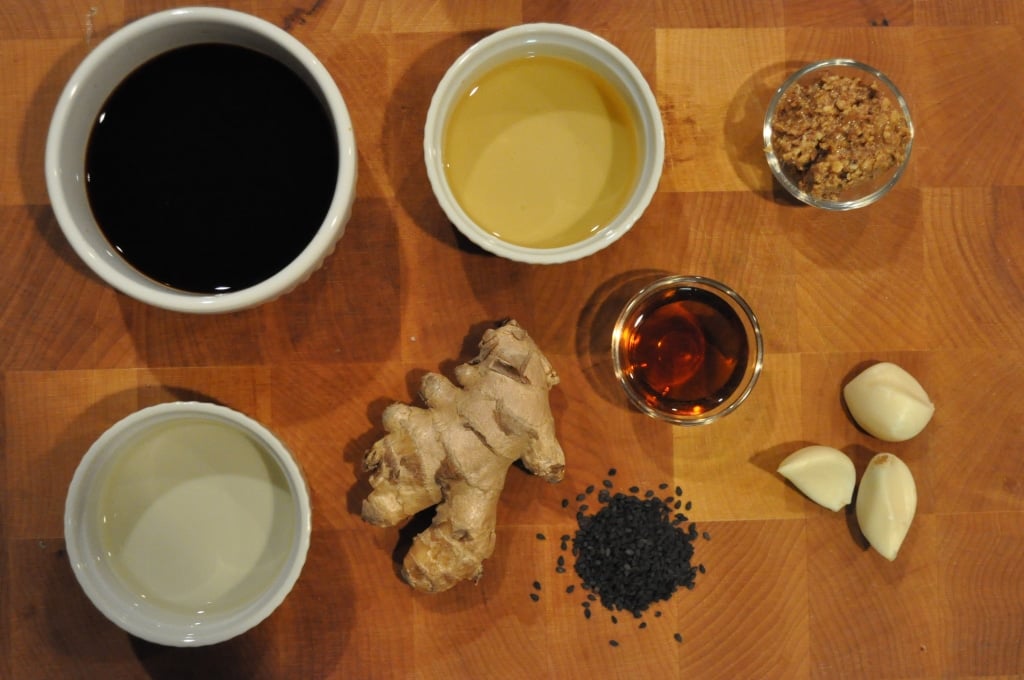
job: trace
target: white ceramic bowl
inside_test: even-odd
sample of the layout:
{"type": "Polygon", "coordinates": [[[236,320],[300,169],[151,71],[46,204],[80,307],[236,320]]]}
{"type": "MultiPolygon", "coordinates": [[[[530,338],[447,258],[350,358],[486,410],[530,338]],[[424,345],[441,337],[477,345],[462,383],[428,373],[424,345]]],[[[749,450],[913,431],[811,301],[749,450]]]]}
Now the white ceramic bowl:
{"type": "Polygon", "coordinates": [[[170,402],[147,408],[127,416],[101,435],[85,454],[71,481],[65,508],[65,536],[67,552],[76,577],[88,598],[108,619],[135,637],[168,646],[200,646],[221,642],[249,630],[270,615],[291,591],[304,564],[310,541],[311,513],[309,494],[301,470],[285,446],[272,433],[251,418],[221,405],[193,402],[170,402]]]}
{"type": "Polygon", "coordinates": [[[641,72],[623,52],[606,40],[589,32],[567,25],[538,23],[517,26],[496,32],[474,44],[453,63],[437,86],[428,111],[425,127],[424,153],[427,172],[434,194],[447,216],[460,232],[475,244],[492,253],[516,261],[545,264],[561,263],[585,257],[606,247],[624,235],[643,214],[658,187],[664,159],[664,138],[662,118],[656,100],[641,72]],[[444,146],[447,123],[454,107],[472,81],[502,63],[532,55],[554,56],[576,61],[606,79],[623,97],[637,122],[639,138],[639,174],[629,198],[617,216],[590,237],[569,245],[546,248],[517,245],[501,239],[472,219],[454,196],[445,171],[444,146]]]}
{"type": "Polygon", "coordinates": [[[262,304],[290,291],[320,267],[344,232],[355,196],[357,160],[353,130],[345,102],[326,68],[305,46],[287,32],[269,22],[241,12],[217,8],[197,7],[169,10],[150,15],[121,28],[93,49],[74,72],[58,100],[48,133],[45,156],[47,188],[58,223],[77,254],[105,282],[129,296],[154,306],[182,312],[205,313],[229,312],[262,304]],[[108,96],[126,76],[149,59],[177,47],[210,42],[233,44],[257,50],[282,62],[302,78],[323,103],[334,124],[338,149],[339,169],[333,198],[323,222],[309,244],[292,262],[272,276],[252,286],[221,294],[202,294],[177,290],[144,276],[121,257],[102,234],[91,210],[85,183],[85,153],[93,123],[108,96]]]}

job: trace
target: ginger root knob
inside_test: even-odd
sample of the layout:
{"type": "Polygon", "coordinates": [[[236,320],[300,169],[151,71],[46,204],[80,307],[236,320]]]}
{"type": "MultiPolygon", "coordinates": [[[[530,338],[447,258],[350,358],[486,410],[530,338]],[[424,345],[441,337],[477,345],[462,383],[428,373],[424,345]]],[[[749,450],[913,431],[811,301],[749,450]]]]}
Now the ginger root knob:
{"type": "Polygon", "coordinates": [[[529,471],[554,484],[564,476],[564,454],[557,440],[547,394],[560,378],[524,329],[511,319],[500,326],[484,332],[477,357],[455,369],[457,385],[435,372],[426,375],[421,382],[421,396],[427,408],[395,403],[386,408],[381,421],[387,433],[364,455],[364,469],[370,473],[371,494],[363,501],[362,518],[370,524],[390,527],[433,505],[438,506],[431,526],[415,537],[403,564],[402,577],[417,590],[432,592],[446,591],[461,580],[479,580],[483,571],[482,564],[494,551],[497,503],[509,467],[519,459],[529,471]]]}

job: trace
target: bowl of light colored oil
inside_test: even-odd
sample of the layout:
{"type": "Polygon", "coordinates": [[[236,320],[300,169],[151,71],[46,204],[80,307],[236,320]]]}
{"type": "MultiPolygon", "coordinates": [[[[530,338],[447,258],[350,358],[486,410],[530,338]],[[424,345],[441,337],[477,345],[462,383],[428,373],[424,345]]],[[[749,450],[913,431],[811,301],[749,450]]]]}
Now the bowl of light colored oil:
{"type": "Polygon", "coordinates": [[[202,646],[233,638],[260,623],[280,605],[300,575],[308,549],[311,526],[310,496],[300,469],[286,447],[268,430],[250,418],[225,406],[194,402],[173,402],[150,407],[129,415],[108,429],[85,454],[71,482],[65,509],[65,534],[67,550],[76,578],[93,604],[111,621],[138,638],[169,646],[202,646]]]}
{"type": "Polygon", "coordinates": [[[426,119],[424,145],[425,162],[432,189],[446,215],[463,235],[485,250],[516,261],[549,264],[580,259],[610,245],[633,227],[649,204],[660,179],[664,157],[664,133],[659,107],[642,73],[624,53],[607,40],[579,28],[558,24],[526,24],[499,31],[474,44],[451,65],[435,90],[426,119]]]}

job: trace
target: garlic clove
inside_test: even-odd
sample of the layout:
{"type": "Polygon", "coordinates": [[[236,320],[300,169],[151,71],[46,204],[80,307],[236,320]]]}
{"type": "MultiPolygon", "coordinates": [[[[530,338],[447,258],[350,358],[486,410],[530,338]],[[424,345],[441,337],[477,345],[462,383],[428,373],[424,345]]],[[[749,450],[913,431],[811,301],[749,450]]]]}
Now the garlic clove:
{"type": "Polygon", "coordinates": [[[779,465],[777,471],[813,501],[830,510],[837,511],[851,502],[856,480],[856,473],[854,464],[846,454],[835,448],[818,445],[812,445],[800,449],[787,456],[779,465]]]}
{"type": "Polygon", "coordinates": [[[914,479],[910,470],[902,460],[890,453],[879,453],[871,459],[861,480],[855,507],[856,516],[861,532],[875,550],[888,560],[894,560],[908,532],[916,511],[917,495],[914,479]]]}
{"type": "Polygon", "coordinates": [[[893,363],[883,362],[869,367],[852,379],[843,389],[844,399],[851,415],[860,427],[870,434],[885,441],[896,442],[908,440],[921,432],[931,419],[935,408],[921,384],[907,371],[893,363]]]}

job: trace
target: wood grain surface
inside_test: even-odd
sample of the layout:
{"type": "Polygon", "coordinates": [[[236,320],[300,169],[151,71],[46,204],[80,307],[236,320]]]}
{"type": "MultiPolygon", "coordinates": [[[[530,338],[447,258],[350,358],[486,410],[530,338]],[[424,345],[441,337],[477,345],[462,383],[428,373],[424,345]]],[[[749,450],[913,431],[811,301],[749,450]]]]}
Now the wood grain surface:
{"type": "Polygon", "coordinates": [[[57,227],[44,186],[43,153],[49,119],[63,84],[86,53],[128,21],[173,5],[161,0],[4,0],[0,5],[0,572],[0,678],[555,678],[628,677],[755,678],[1024,678],[1024,3],[1017,0],[665,0],[323,1],[243,0],[226,4],[283,26],[317,53],[337,82],[352,113],[359,151],[358,197],[346,235],[325,266],[295,292],[257,309],[209,319],[146,307],[106,287],[78,260],[57,227]],[[171,650],[134,639],[103,618],[78,588],[63,547],[62,512],[68,483],[85,449],[108,426],[144,405],[193,398],[221,402],[265,422],[293,450],[307,475],[315,507],[309,560],[293,593],[267,621],[235,640],[203,649],[171,650]],[[530,21],[567,22],[608,37],[633,59],[652,85],[665,119],[667,153],[660,189],[640,223],[615,245],[583,261],[551,266],[518,265],[465,247],[431,195],[423,163],[421,133],[431,93],[448,65],[473,42],[499,28],[530,21]],[[393,557],[404,533],[365,525],[357,513],[368,486],[359,465],[362,453],[381,433],[380,412],[391,401],[413,402],[419,377],[470,357],[483,327],[510,315],[529,330],[562,377],[551,398],[568,466],[565,481],[552,487],[514,467],[499,506],[498,546],[482,580],[433,597],[413,592],[399,579],[393,557]],[[608,349],[610,323],[639,278],[656,271],[710,276],[728,283],[749,301],[761,320],[767,348],[763,376],[745,405],[707,428],[676,428],[632,411],[614,381],[608,349]],[[888,72],[908,98],[918,132],[908,173],[890,195],[868,208],[839,215],[796,205],[774,186],[759,146],[764,108],[784,76],[809,60],[854,57],[888,72]],[[701,532],[694,557],[708,572],[639,621],[600,608],[586,620],[572,574],[555,573],[559,535],[575,530],[575,516],[560,503],[601,480],[613,466],[617,486],[681,485],[701,532]],[[907,461],[918,483],[919,514],[895,563],[866,548],[849,513],[818,508],[774,473],[784,455],[809,442],[842,448],[862,471],[873,452],[889,450],[907,461]],[[900,363],[918,377],[938,407],[924,433],[905,443],[887,445],[859,431],[844,413],[839,390],[858,368],[883,359],[900,363]]]}

